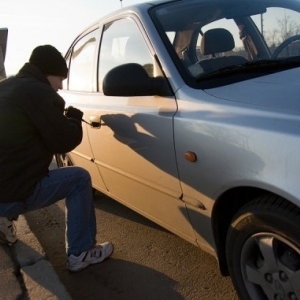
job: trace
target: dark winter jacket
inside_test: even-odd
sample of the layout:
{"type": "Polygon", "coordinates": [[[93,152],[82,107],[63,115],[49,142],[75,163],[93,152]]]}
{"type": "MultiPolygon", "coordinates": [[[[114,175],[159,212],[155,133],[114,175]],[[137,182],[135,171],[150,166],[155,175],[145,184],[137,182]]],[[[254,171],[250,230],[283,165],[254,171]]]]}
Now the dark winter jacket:
{"type": "Polygon", "coordinates": [[[31,195],[38,181],[47,175],[49,164],[51,163],[54,153],[64,153],[72,150],[82,141],[82,131],[81,122],[72,118],[68,119],[63,113],[65,102],[54,90],[45,76],[38,68],[28,62],[22,68],[17,75],[6,79],[0,82],[0,203],[22,201],[31,195]]]}

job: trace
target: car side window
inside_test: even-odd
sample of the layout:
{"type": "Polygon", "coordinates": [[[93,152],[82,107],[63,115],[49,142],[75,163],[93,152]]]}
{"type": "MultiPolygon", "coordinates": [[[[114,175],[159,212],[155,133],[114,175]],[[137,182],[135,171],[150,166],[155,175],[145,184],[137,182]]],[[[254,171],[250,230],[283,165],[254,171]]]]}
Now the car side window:
{"type": "Polygon", "coordinates": [[[111,69],[120,65],[130,63],[136,63],[142,65],[150,77],[153,77],[153,64],[152,57],[146,44],[141,32],[133,19],[121,19],[105,25],[104,27],[100,50],[98,73],[98,81],[99,79],[98,87],[99,91],[102,91],[102,83],[105,76],[111,69]]]}
{"type": "Polygon", "coordinates": [[[86,35],[82,38],[74,45],[70,59],[69,64],[68,88],[69,90],[90,92],[95,91],[95,84],[94,68],[96,49],[97,31],[93,31],[86,35]]]}

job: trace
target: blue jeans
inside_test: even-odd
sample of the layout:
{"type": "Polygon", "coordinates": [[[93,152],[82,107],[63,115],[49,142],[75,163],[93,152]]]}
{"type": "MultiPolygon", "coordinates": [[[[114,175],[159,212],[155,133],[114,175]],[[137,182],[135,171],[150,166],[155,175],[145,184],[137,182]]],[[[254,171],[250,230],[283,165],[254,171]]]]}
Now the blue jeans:
{"type": "Polygon", "coordinates": [[[96,231],[96,221],[90,174],[85,169],[78,167],[66,167],[52,170],[42,179],[38,182],[32,195],[22,202],[6,203],[0,203],[0,216],[5,217],[13,217],[51,205],[62,199],[66,198],[65,204],[66,210],[66,230],[65,234],[66,246],[66,251],[68,255],[72,254],[77,255],[95,245],[96,231]]]}

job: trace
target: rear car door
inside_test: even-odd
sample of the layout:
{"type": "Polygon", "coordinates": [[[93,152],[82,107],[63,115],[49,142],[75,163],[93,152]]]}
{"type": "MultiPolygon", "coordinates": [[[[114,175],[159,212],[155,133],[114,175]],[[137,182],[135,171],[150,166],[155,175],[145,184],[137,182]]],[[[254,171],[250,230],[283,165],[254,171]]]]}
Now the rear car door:
{"type": "MultiPolygon", "coordinates": [[[[64,81],[64,88],[60,93],[66,102],[66,106],[73,106],[78,108],[85,112],[89,110],[93,105],[98,97],[96,90],[95,63],[97,59],[97,53],[99,42],[99,29],[97,25],[83,34],[74,42],[67,55],[67,61],[69,68],[69,72],[67,80],[64,81]]],[[[106,190],[105,186],[98,169],[94,162],[93,155],[87,132],[89,126],[85,123],[82,123],[83,133],[83,138],[81,144],[69,154],[72,164],[85,168],[91,175],[93,187],[99,190],[106,190]]],[[[83,117],[85,120],[85,115],[83,117]]]]}

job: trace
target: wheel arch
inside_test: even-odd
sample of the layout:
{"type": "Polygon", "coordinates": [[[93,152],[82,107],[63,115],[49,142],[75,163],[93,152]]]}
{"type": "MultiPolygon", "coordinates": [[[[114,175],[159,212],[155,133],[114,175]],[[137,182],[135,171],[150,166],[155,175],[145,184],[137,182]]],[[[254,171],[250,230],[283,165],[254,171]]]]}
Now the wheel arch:
{"type": "Polygon", "coordinates": [[[229,190],[224,193],[216,200],[212,214],[212,225],[214,237],[216,245],[217,253],[219,264],[220,271],[223,276],[229,276],[227,263],[226,258],[226,238],[228,229],[232,220],[234,216],[240,208],[254,199],[263,195],[270,194],[274,194],[262,189],[250,187],[238,187],[233,189],[229,190]]]}

